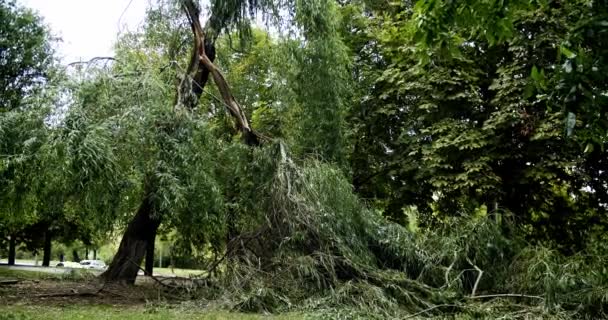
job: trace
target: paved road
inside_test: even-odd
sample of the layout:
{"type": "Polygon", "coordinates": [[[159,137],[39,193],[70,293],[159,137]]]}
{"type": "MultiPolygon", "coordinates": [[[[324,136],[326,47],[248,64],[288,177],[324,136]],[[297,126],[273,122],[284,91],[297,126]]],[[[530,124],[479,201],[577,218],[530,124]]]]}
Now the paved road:
{"type": "MultiPolygon", "coordinates": [[[[18,264],[13,266],[9,266],[5,264],[0,264],[0,268],[12,270],[38,272],[54,274],[69,274],[73,270],[84,270],[79,268],[59,267],[47,267],[37,266],[25,264],[18,264]]],[[[91,273],[96,275],[101,273],[101,271],[88,269],[87,271],[91,272],[91,273]]]]}
{"type": "MultiPolygon", "coordinates": [[[[32,264],[18,264],[11,266],[4,264],[0,264],[0,268],[4,269],[24,271],[37,272],[47,273],[54,274],[69,274],[73,270],[85,270],[89,272],[94,275],[100,275],[104,270],[86,269],[81,268],[59,267],[48,267],[36,266],[32,264]]],[[[154,272],[154,276],[169,277],[174,277],[177,275],[170,273],[166,273],[168,274],[154,272]]],[[[142,271],[139,271],[138,275],[142,276],[144,275],[142,271]]]]}

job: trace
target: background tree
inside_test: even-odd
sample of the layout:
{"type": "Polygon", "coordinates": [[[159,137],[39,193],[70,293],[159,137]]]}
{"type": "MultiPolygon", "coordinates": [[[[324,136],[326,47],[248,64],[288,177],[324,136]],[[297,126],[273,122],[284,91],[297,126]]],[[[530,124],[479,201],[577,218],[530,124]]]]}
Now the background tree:
{"type": "Polygon", "coordinates": [[[47,28],[42,22],[41,18],[28,9],[18,5],[15,0],[5,0],[0,3],[0,18],[3,22],[0,32],[0,47],[3,48],[2,59],[0,63],[0,111],[12,110],[23,107],[23,100],[38,90],[49,78],[53,72],[52,66],[54,62],[53,53],[51,46],[51,37],[47,28]]]}
{"type": "MultiPolygon", "coordinates": [[[[374,94],[366,96],[358,102],[364,112],[355,114],[366,139],[357,141],[360,150],[370,150],[362,155],[354,154],[355,186],[365,197],[375,198],[385,214],[405,224],[407,207],[413,204],[431,221],[443,215],[474,211],[478,208],[502,209],[514,214],[519,223],[533,226],[532,238],[559,241],[567,251],[570,245],[585,246],[580,234],[591,221],[596,223],[605,216],[604,208],[598,205],[593,192],[583,191],[591,182],[581,170],[588,147],[572,138],[576,115],[568,111],[561,99],[553,99],[561,87],[549,81],[572,73],[571,64],[576,55],[565,47],[572,31],[580,28],[581,16],[603,18],[603,13],[588,5],[553,2],[545,5],[517,1],[502,21],[496,21],[495,11],[506,9],[497,4],[450,4],[434,6],[423,0],[414,7],[403,4],[379,11],[367,10],[372,19],[366,19],[376,33],[364,42],[368,49],[379,43],[374,60],[366,65],[371,76],[379,65],[382,71],[375,71],[374,94]],[[371,173],[357,174],[370,167],[378,168],[371,173]],[[561,228],[565,223],[578,226],[568,230],[561,228]],[[444,18],[448,25],[435,22],[444,18]]],[[[579,98],[573,105],[589,103],[579,98]]],[[[354,49],[361,48],[360,42],[353,41],[354,49]]],[[[591,76],[594,68],[586,68],[591,76]]],[[[594,119],[603,119],[597,112],[594,119]]]]}
{"type": "Polygon", "coordinates": [[[3,22],[0,28],[0,46],[2,50],[2,59],[0,59],[0,215],[0,225],[3,240],[9,243],[9,264],[14,264],[16,241],[16,235],[22,226],[34,221],[36,197],[31,191],[32,186],[29,182],[33,177],[31,170],[35,164],[36,154],[48,135],[44,121],[50,113],[57,90],[47,90],[47,85],[55,73],[53,53],[51,46],[51,36],[39,17],[30,10],[17,5],[15,1],[1,1],[0,6],[0,18],[3,22]]]}

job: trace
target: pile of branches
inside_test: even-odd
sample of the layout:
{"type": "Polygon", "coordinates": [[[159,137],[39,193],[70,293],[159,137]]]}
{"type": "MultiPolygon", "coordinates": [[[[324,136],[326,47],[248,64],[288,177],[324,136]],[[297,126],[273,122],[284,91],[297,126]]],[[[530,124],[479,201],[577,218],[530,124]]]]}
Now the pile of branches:
{"type": "Polygon", "coordinates": [[[256,204],[259,217],[257,226],[244,231],[227,245],[227,253],[215,267],[223,266],[214,278],[216,290],[203,291],[204,297],[220,306],[241,311],[274,312],[293,310],[312,311],[341,318],[387,318],[407,315],[436,316],[458,313],[475,313],[492,318],[492,312],[515,319],[531,316],[579,318],[603,316],[608,309],[608,251],[605,246],[591,248],[586,252],[567,257],[547,248],[529,245],[523,239],[522,233],[504,216],[455,217],[432,229],[424,229],[413,232],[402,226],[390,222],[366,206],[352,191],[352,186],[340,170],[330,165],[315,161],[296,163],[290,159],[281,143],[263,148],[270,151],[256,154],[274,159],[272,174],[265,185],[255,187],[260,196],[256,204]]]}

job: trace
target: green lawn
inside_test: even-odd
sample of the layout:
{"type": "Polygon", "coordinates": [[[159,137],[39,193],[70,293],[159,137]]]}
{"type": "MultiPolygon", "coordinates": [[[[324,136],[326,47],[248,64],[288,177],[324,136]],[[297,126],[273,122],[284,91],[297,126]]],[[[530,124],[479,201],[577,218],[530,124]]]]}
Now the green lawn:
{"type": "Polygon", "coordinates": [[[159,268],[155,267],[153,271],[154,271],[154,275],[161,275],[165,276],[174,275],[180,277],[196,276],[201,275],[205,273],[205,271],[201,270],[190,269],[170,268],[159,268]]]}
{"type": "Polygon", "coordinates": [[[31,320],[35,319],[46,320],[64,319],[68,320],[73,319],[107,320],[158,320],[186,319],[199,320],[221,320],[225,319],[246,320],[269,319],[279,320],[296,319],[304,319],[302,315],[295,314],[281,315],[266,315],[237,313],[179,308],[172,309],[149,307],[126,307],[100,306],[84,305],[64,307],[52,307],[40,305],[35,306],[27,305],[21,306],[8,306],[0,307],[0,320],[31,320]]]}

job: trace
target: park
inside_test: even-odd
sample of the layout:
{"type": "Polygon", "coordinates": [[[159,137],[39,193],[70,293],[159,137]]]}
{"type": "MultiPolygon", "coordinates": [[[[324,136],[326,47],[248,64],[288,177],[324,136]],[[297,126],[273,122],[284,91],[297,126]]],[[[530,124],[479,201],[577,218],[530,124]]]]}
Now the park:
{"type": "Polygon", "coordinates": [[[411,0],[124,0],[90,1],[0,0],[0,320],[9,319],[436,319],[548,319],[608,319],[608,3],[604,0],[411,0]]]}

